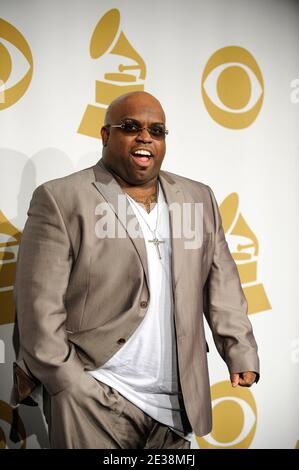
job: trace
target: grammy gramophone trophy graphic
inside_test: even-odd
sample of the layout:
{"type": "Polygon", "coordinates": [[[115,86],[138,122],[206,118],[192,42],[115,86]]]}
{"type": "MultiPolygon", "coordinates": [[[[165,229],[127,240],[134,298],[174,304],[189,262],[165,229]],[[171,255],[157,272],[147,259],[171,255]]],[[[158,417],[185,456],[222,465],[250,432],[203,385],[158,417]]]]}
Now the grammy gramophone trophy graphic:
{"type": "Polygon", "coordinates": [[[121,63],[118,64],[118,70],[105,73],[104,80],[96,80],[95,87],[95,104],[89,104],[85,111],[77,132],[92,137],[101,139],[100,130],[104,122],[104,117],[107,107],[114,99],[123,94],[128,92],[144,90],[144,82],[146,75],[146,66],[142,58],[132,46],[120,28],[120,12],[116,9],[111,9],[102,17],[96,26],[91,38],[90,45],[90,54],[93,59],[98,59],[104,55],[111,54],[122,57],[121,63]],[[130,64],[125,64],[122,62],[129,60],[130,64]]]}
{"type": "Polygon", "coordinates": [[[220,206],[220,211],[224,229],[230,248],[231,253],[236,263],[242,284],[242,287],[248,303],[248,314],[255,314],[266,310],[270,310],[271,306],[262,283],[258,282],[257,265],[259,250],[258,240],[253,232],[248,225],[243,216],[239,211],[239,199],[237,193],[231,193],[225,199],[220,206]]]}
{"type": "Polygon", "coordinates": [[[13,299],[13,287],[15,278],[16,264],[19,245],[20,244],[21,234],[17,228],[13,226],[0,209],[0,304],[1,308],[0,321],[0,325],[3,324],[13,323],[15,320],[15,309],[13,299]]]}

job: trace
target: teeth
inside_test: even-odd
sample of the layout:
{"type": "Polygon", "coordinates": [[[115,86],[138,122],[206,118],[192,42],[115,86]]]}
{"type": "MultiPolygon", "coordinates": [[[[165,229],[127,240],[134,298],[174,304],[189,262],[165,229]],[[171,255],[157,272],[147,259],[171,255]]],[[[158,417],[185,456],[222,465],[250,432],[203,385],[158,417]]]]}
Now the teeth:
{"type": "Polygon", "coordinates": [[[146,156],[150,157],[151,155],[151,153],[149,151],[140,149],[141,150],[136,150],[134,153],[134,155],[139,155],[146,156]]]}

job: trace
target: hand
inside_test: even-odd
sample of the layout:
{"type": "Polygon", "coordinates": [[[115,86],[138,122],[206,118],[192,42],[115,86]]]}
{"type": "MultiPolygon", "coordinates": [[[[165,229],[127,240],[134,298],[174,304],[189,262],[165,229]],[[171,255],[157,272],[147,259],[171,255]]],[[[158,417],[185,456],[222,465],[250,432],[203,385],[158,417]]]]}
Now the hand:
{"type": "Polygon", "coordinates": [[[249,371],[245,371],[247,372],[235,373],[230,374],[230,378],[232,386],[232,387],[236,387],[238,385],[245,387],[249,387],[255,382],[257,374],[255,372],[249,371]]]}

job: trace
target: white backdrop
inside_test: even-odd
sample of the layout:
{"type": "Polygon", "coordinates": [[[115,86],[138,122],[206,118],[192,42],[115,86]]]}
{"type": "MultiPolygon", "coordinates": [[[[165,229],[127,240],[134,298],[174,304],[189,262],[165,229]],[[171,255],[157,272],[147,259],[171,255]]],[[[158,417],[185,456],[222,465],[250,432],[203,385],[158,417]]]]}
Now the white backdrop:
{"type": "Polygon", "coordinates": [[[298,414],[299,325],[297,299],[299,224],[297,214],[298,201],[299,99],[299,2],[278,0],[198,0],[173,1],[77,0],[1,0],[0,19],[0,112],[0,374],[0,447],[47,447],[44,424],[39,410],[22,406],[19,411],[18,439],[11,439],[11,410],[8,404],[12,382],[11,365],[14,357],[12,339],[14,317],[11,297],[16,253],[32,191],[42,182],[94,164],[101,156],[101,141],[92,135],[101,124],[100,115],[120,85],[141,87],[159,97],[166,112],[169,132],[164,169],[204,182],[212,187],[220,204],[232,253],[242,274],[243,287],[251,307],[250,317],[259,347],[261,363],[261,381],[250,389],[231,390],[225,365],[217,354],[207,331],[210,348],[209,362],[214,404],[214,426],[212,434],[199,440],[194,436],[192,447],[247,448],[295,448],[299,439],[298,414]],[[97,24],[103,18],[93,43],[102,48],[100,58],[90,56],[90,43],[97,24]],[[213,55],[219,62],[202,86],[203,76],[213,55]],[[141,69],[118,70],[119,64],[132,65],[141,64],[141,69]],[[10,89],[25,77],[28,83],[11,94],[10,89]],[[252,118],[250,112],[258,101],[261,105],[252,118]],[[204,90],[216,108],[204,101],[204,90]],[[128,82],[121,81],[124,74],[132,75],[128,82]],[[243,125],[244,115],[250,121],[243,125]]]}

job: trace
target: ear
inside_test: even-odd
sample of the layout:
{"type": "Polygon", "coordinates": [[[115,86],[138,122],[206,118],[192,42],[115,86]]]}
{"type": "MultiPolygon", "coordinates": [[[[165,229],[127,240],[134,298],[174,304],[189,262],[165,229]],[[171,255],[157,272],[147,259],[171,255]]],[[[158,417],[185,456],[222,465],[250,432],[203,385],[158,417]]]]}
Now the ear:
{"type": "Polygon", "coordinates": [[[108,141],[110,133],[108,128],[105,126],[104,125],[101,129],[101,135],[104,148],[106,146],[107,146],[108,141]]]}

